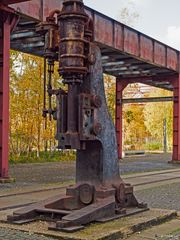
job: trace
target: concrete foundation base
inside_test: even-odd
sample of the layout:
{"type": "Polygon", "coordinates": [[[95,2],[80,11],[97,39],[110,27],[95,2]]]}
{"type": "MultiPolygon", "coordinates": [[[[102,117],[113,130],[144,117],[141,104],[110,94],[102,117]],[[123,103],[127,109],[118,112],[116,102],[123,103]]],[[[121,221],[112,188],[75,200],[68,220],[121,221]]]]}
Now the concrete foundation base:
{"type": "Polygon", "coordinates": [[[137,214],[133,216],[127,217],[117,220],[102,224],[95,223],[88,226],[83,230],[73,233],[65,233],[57,231],[48,230],[49,223],[41,221],[39,222],[35,222],[23,225],[11,225],[6,222],[6,216],[10,214],[10,211],[4,211],[0,212],[0,227],[18,230],[28,232],[30,231],[42,235],[54,237],[61,240],[65,239],[76,240],[98,240],[109,239],[114,240],[126,237],[132,235],[133,233],[141,231],[150,227],[158,225],[162,223],[170,220],[177,217],[177,212],[175,211],[164,210],[156,209],[152,209],[149,211],[137,214]]]}

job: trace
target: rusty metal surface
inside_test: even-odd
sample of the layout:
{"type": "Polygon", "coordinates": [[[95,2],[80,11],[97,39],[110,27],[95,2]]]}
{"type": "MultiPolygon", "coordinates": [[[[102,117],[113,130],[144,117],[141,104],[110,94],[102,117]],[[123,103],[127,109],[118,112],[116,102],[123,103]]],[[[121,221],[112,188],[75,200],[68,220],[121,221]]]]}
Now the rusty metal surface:
{"type": "Polygon", "coordinates": [[[27,2],[31,0],[1,0],[0,2],[2,2],[2,3],[7,5],[12,4],[24,2],[27,2]]]}
{"type": "Polygon", "coordinates": [[[124,104],[139,103],[147,103],[151,102],[149,103],[156,102],[171,102],[173,101],[173,97],[150,97],[146,98],[125,98],[121,100],[120,99],[117,103],[117,105],[120,104],[124,104]]]}
{"type": "Polygon", "coordinates": [[[122,102],[123,96],[123,91],[127,86],[128,84],[126,80],[121,81],[121,79],[117,79],[116,82],[116,106],[115,121],[116,135],[118,150],[118,158],[121,159],[122,159],[123,145],[123,130],[122,132],[123,126],[123,106],[122,102]],[[122,104],[118,104],[119,101],[122,104]]]}
{"type": "Polygon", "coordinates": [[[153,61],[153,42],[152,40],[147,38],[143,36],[140,36],[141,47],[140,50],[140,57],[145,60],[151,62],[153,61]]]}
{"type": "Polygon", "coordinates": [[[6,5],[19,3],[24,2],[31,1],[29,0],[0,0],[0,3],[6,4],[6,5]]]}
{"type": "Polygon", "coordinates": [[[106,20],[103,16],[96,14],[94,14],[94,27],[95,25],[94,34],[95,32],[94,39],[95,41],[108,46],[113,46],[113,31],[112,22],[107,19],[106,20]],[[103,30],[103,35],[101,30],[101,29],[103,30]]]}
{"type": "Polygon", "coordinates": [[[15,9],[18,12],[24,15],[26,15],[37,20],[43,20],[43,14],[42,5],[42,1],[40,0],[31,0],[33,1],[24,2],[16,4],[12,4],[11,7],[15,9]]]}
{"type": "Polygon", "coordinates": [[[8,142],[9,137],[8,132],[9,134],[9,78],[10,58],[10,37],[11,31],[14,27],[18,19],[16,15],[13,13],[14,11],[6,6],[4,8],[4,6],[0,4],[0,178],[4,179],[9,177],[8,174],[8,158],[9,140],[8,142]]]}
{"type": "MultiPolygon", "coordinates": [[[[94,95],[99,95],[101,99],[102,103],[100,108],[96,108],[94,113],[95,117],[94,121],[99,122],[102,126],[102,131],[98,135],[95,141],[87,144],[87,151],[78,151],[77,162],[77,169],[76,176],[77,182],[87,181],[89,182],[110,183],[118,181],[119,175],[117,149],[116,135],[113,123],[109,114],[106,104],[104,89],[103,78],[103,73],[101,60],[101,56],[100,52],[98,48],[94,46],[93,48],[93,52],[96,56],[96,63],[90,69],[91,74],[90,75],[90,83],[89,88],[90,92],[94,95]],[[86,174],[82,173],[86,172],[86,174]],[[86,161],[83,160],[86,159],[86,161]],[[94,159],[94,161],[91,160],[94,159]]],[[[84,88],[84,90],[87,86],[87,82],[84,88]]]]}
{"type": "MultiPolygon", "coordinates": [[[[2,23],[0,19],[0,32],[1,30],[0,37],[0,83],[1,81],[0,88],[0,104],[1,108],[0,113],[0,178],[7,178],[8,176],[8,134],[9,120],[8,122],[9,116],[9,65],[9,61],[10,55],[9,57],[10,43],[9,45],[10,37],[10,21],[8,18],[6,21],[2,23]]],[[[0,14],[2,14],[1,10],[0,14]]]]}
{"type": "Polygon", "coordinates": [[[173,108],[173,155],[172,160],[175,161],[179,161],[180,159],[180,132],[179,134],[180,128],[180,111],[179,107],[180,101],[179,102],[180,96],[180,85],[179,87],[180,79],[178,74],[177,78],[176,76],[172,82],[173,84],[174,101],[173,108]]]}
{"type": "Polygon", "coordinates": [[[41,21],[45,20],[49,15],[50,12],[55,9],[61,9],[62,7],[62,0],[32,0],[28,2],[22,1],[22,4],[19,0],[20,3],[12,4],[11,7],[12,7],[20,13],[21,13],[24,15],[28,16],[37,20],[38,22],[39,20],[41,21]]]}

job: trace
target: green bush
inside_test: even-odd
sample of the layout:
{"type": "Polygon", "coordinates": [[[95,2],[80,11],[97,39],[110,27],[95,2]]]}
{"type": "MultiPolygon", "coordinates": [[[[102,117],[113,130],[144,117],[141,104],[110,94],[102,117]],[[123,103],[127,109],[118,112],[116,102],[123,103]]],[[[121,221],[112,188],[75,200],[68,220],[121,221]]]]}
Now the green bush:
{"type": "Polygon", "coordinates": [[[145,144],[145,150],[152,150],[150,151],[158,150],[162,150],[163,148],[163,147],[161,142],[149,142],[145,144]]]}

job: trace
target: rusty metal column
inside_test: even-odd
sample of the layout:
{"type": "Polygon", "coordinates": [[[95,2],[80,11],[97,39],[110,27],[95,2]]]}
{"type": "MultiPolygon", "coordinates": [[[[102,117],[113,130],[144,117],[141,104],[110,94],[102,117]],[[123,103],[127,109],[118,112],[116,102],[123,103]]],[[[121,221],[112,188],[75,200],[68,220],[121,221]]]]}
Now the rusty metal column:
{"type": "Polygon", "coordinates": [[[8,142],[9,120],[9,74],[10,44],[10,34],[11,26],[9,18],[7,18],[5,22],[1,23],[0,36],[0,107],[0,159],[0,178],[8,178],[8,142]]]}
{"type": "Polygon", "coordinates": [[[13,29],[15,26],[18,20],[18,16],[14,15],[14,10],[4,5],[0,5],[0,181],[4,179],[4,180],[8,178],[8,158],[9,128],[9,78],[10,58],[10,34],[13,29]]]}
{"type": "Polygon", "coordinates": [[[173,115],[173,150],[172,163],[175,162],[180,161],[180,75],[179,75],[174,79],[173,83],[174,91],[174,98],[173,115]]]}
{"type": "Polygon", "coordinates": [[[123,122],[122,113],[123,115],[122,106],[123,90],[125,89],[128,84],[128,81],[122,80],[121,80],[117,78],[116,81],[116,113],[115,120],[116,134],[117,138],[118,152],[118,158],[121,159],[122,159],[122,149],[123,151],[122,141],[123,135],[122,137],[123,122]]]}

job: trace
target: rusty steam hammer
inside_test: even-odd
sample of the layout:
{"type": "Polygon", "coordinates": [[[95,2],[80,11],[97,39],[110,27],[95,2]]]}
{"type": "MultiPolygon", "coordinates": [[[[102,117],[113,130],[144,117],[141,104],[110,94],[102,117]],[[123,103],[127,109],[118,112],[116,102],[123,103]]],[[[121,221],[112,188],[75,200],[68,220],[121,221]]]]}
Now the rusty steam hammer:
{"type": "Polygon", "coordinates": [[[15,212],[13,216],[9,216],[8,220],[14,222],[27,222],[27,220],[41,216],[48,218],[51,216],[56,223],[49,229],[68,231],[73,231],[81,229],[85,225],[94,221],[104,222],[109,220],[147,210],[147,205],[139,204],[134,195],[132,186],[123,182],[119,174],[119,168],[117,152],[117,146],[115,129],[107,108],[103,80],[103,75],[100,49],[96,45],[93,41],[93,22],[85,11],[83,1],[79,0],[64,0],[62,11],[56,10],[51,13],[47,21],[37,26],[37,32],[45,36],[46,43],[45,46],[44,57],[48,60],[49,70],[49,82],[48,93],[51,100],[52,95],[56,95],[56,108],[52,109],[51,103],[48,109],[43,111],[45,117],[48,113],[53,116],[57,124],[56,138],[58,142],[58,149],[77,149],[76,172],[76,184],[67,188],[65,196],[57,196],[52,199],[41,202],[15,212]],[[59,62],[59,73],[63,78],[64,84],[68,85],[68,91],[66,92],[61,89],[52,89],[51,80],[53,72],[52,66],[56,60],[59,62]],[[57,19],[53,16],[57,13],[57,19]]]}

